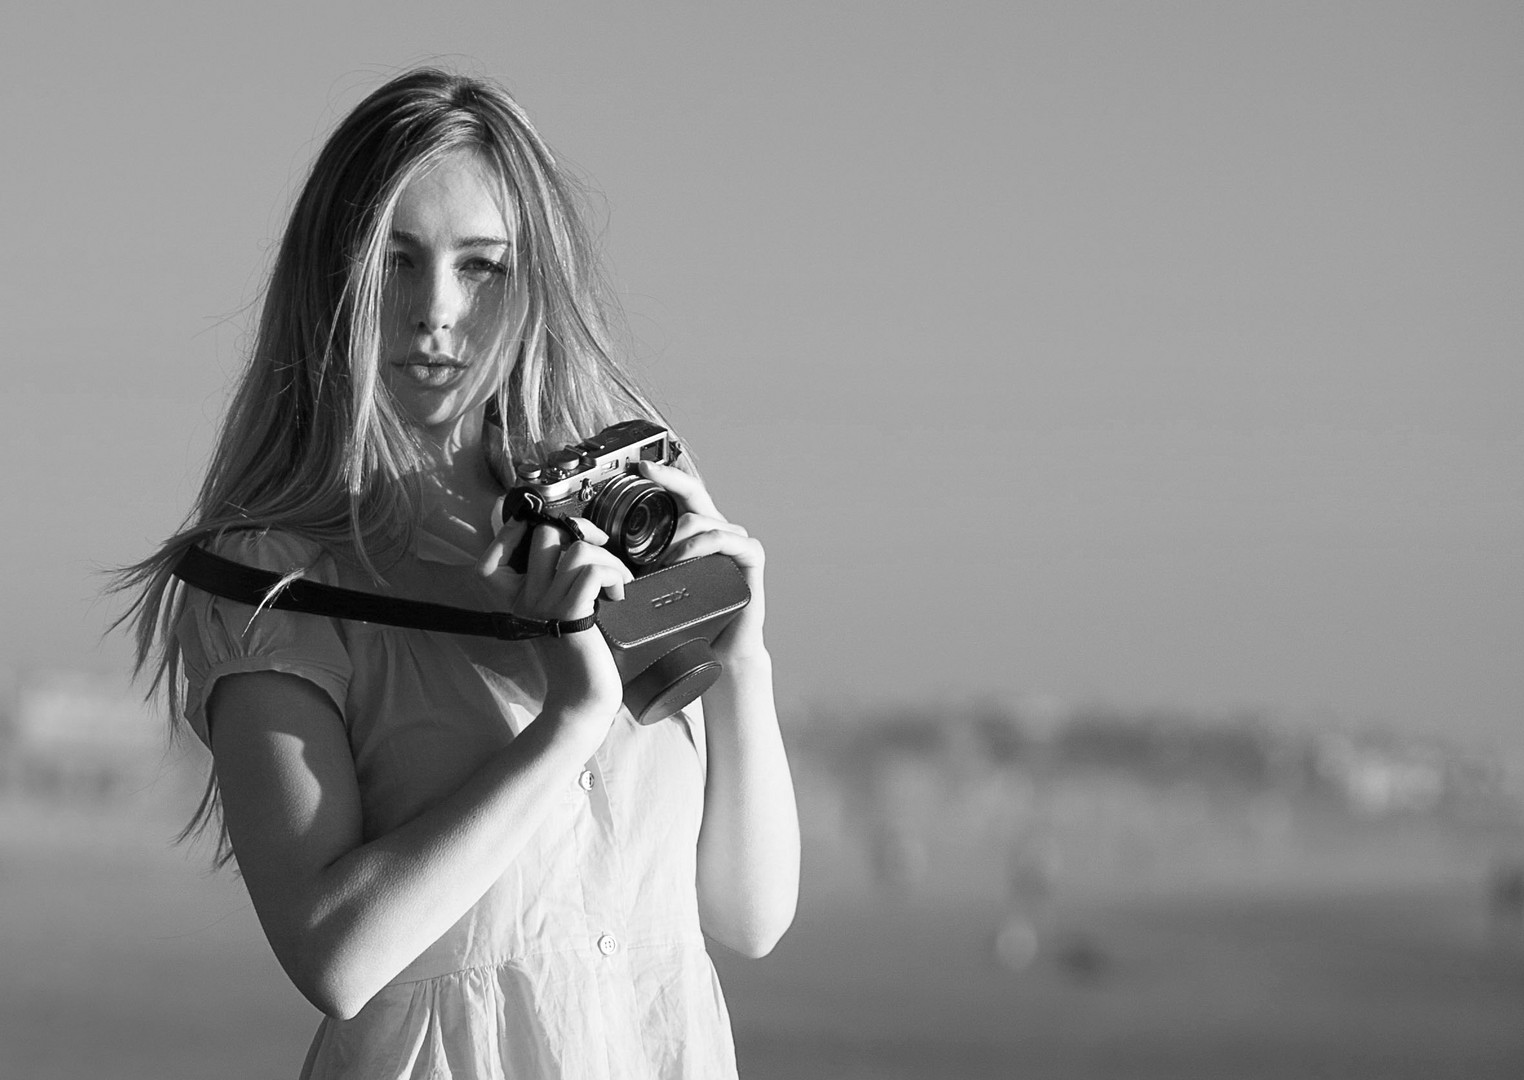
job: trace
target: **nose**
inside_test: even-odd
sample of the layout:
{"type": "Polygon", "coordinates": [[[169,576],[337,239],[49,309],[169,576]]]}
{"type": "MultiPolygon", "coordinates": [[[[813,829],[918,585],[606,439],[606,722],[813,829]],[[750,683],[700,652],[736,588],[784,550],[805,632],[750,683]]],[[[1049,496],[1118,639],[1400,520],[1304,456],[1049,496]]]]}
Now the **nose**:
{"type": "Polygon", "coordinates": [[[418,329],[428,334],[455,327],[466,310],[468,298],[457,275],[445,268],[427,274],[414,296],[415,322],[418,329]]]}

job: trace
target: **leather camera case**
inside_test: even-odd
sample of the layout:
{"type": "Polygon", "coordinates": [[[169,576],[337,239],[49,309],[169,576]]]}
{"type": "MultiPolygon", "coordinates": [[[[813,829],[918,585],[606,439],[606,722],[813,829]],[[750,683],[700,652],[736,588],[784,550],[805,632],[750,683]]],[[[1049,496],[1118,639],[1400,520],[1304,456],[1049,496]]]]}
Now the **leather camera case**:
{"type": "Polygon", "coordinates": [[[708,646],[750,601],[750,592],[740,567],[729,556],[715,553],[645,573],[624,587],[624,601],[599,603],[596,622],[610,646],[625,686],[624,702],[640,723],[650,723],[674,714],[704,693],[722,673],[722,666],[708,646]]]}

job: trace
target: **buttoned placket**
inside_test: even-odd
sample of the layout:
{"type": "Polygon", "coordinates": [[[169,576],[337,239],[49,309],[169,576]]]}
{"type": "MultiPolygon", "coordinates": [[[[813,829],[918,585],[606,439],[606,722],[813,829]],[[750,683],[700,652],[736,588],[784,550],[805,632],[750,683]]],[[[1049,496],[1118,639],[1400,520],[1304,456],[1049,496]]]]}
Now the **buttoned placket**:
{"type": "MultiPolygon", "coordinates": [[[[607,781],[606,764],[608,753],[606,742],[578,775],[577,786],[589,801],[597,851],[594,862],[602,871],[587,891],[589,926],[595,932],[591,946],[603,957],[612,957],[619,951],[620,937],[624,928],[623,902],[626,895],[623,880],[622,853],[619,840],[620,823],[615,820],[616,810],[607,781]]],[[[626,736],[624,732],[611,733],[611,739],[626,736]]]]}
{"type": "MultiPolygon", "coordinates": [[[[634,999],[629,970],[626,906],[629,900],[622,839],[630,823],[622,819],[617,776],[610,776],[610,764],[619,758],[620,750],[610,745],[639,734],[622,725],[630,721],[618,721],[609,738],[578,775],[573,790],[587,801],[587,854],[582,882],[586,933],[583,947],[589,951],[601,1022],[613,1046],[630,1037],[638,1038],[642,1005],[634,999]]],[[[610,1076],[624,1077],[632,1062],[610,1062],[610,1076]]]]}

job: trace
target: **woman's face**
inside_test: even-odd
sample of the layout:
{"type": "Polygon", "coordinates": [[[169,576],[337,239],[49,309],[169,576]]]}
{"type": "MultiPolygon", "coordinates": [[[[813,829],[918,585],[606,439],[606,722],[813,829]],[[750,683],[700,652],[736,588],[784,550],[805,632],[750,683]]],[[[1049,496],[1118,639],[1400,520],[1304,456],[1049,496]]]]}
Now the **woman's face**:
{"type": "Polygon", "coordinates": [[[404,187],[394,213],[388,251],[388,271],[382,311],[382,378],[407,416],[437,440],[459,431],[460,421],[481,409],[498,381],[498,356],[516,356],[528,302],[523,287],[509,279],[510,237],[492,173],[478,155],[462,150],[452,153],[404,187]]]}

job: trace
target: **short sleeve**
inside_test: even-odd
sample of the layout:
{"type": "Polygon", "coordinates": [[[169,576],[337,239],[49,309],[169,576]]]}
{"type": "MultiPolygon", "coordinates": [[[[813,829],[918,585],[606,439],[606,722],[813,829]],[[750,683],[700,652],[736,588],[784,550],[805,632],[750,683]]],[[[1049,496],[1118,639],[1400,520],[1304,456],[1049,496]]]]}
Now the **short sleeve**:
{"type": "MultiPolygon", "coordinates": [[[[352,672],[349,654],[331,619],[309,614],[255,608],[187,587],[185,605],[175,631],[185,679],[184,710],[186,721],[204,744],[211,745],[205,709],[217,680],[226,675],[262,671],[275,671],[299,676],[321,688],[343,714],[352,672]]],[[[332,584],[336,572],[332,561],[317,545],[287,534],[265,530],[231,533],[209,546],[215,553],[232,560],[282,574],[301,569],[309,579],[332,584]]]]}

